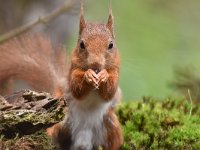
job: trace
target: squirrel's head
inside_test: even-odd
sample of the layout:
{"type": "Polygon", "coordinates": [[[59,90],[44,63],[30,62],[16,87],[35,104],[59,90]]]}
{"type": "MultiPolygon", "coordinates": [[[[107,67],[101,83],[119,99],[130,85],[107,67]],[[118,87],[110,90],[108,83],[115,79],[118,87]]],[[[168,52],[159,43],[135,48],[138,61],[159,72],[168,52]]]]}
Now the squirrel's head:
{"type": "Polygon", "coordinates": [[[77,46],[75,50],[76,60],[78,59],[82,68],[88,69],[92,69],[97,72],[98,72],[103,69],[107,69],[111,68],[116,65],[116,61],[120,62],[119,61],[118,51],[116,45],[114,36],[113,25],[113,18],[112,11],[110,10],[108,19],[107,23],[86,23],[83,13],[83,9],[81,9],[80,20],[79,38],[77,44],[77,46]]]}

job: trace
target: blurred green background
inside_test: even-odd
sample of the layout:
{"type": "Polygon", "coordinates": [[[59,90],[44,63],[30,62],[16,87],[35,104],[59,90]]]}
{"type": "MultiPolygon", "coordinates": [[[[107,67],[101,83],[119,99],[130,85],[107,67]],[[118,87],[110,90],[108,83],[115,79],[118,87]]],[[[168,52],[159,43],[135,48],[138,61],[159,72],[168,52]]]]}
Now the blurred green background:
{"type": "MultiPolygon", "coordinates": [[[[176,94],[176,91],[174,91],[169,88],[169,84],[173,77],[173,68],[177,66],[200,65],[200,0],[128,0],[124,1],[118,0],[113,0],[112,5],[115,22],[115,27],[117,42],[121,55],[121,75],[120,84],[123,91],[123,98],[129,100],[139,98],[144,95],[148,96],[152,96],[160,98],[162,97],[176,94]]],[[[102,0],[100,1],[91,1],[85,5],[85,16],[90,21],[96,21],[101,20],[106,21],[107,17],[109,4],[108,0],[102,0]]]]}
{"type": "MultiPolygon", "coordinates": [[[[199,66],[200,62],[200,0],[124,0],[112,0],[112,6],[115,22],[115,27],[117,43],[121,54],[121,69],[120,84],[123,91],[123,95],[124,99],[129,100],[139,98],[142,96],[151,96],[159,98],[171,95],[175,95],[178,93],[169,87],[169,83],[174,79],[174,68],[177,66],[199,66]]],[[[36,18],[42,14],[48,13],[58,7],[62,6],[64,0],[21,0],[17,1],[11,0],[3,2],[0,6],[0,33],[3,33],[18,26],[36,18]]],[[[48,24],[37,31],[43,30],[52,36],[55,43],[64,43],[64,41],[69,41],[66,45],[67,50],[71,50],[76,43],[78,34],[78,21],[79,7],[77,7],[68,14],[62,15],[53,22],[48,24]]],[[[85,18],[89,21],[102,21],[106,22],[108,17],[109,0],[86,0],[84,6],[85,18]]]]}

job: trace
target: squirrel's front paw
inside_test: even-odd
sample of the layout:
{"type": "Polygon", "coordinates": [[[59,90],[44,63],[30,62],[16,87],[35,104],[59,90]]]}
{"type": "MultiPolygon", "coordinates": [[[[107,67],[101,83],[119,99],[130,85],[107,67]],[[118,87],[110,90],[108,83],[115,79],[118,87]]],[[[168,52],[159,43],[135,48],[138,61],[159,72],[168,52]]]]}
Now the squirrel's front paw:
{"type": "Polygon", "coordinates": [[[100,84],[102,82],[106,82],[108,80],[109,76],[109,75],[106,69],[104,69],[98,73],[97,76],[98,80],[98,84],[100,84]]]}
{"type": "Polygon", "coordinates": [[[98,79],[97,75],[92,69],[88,69],[85,73],[84,78],[85,76],[85,79],[88,84],[92,84],[94,87],[98,87],[98,79]]]}

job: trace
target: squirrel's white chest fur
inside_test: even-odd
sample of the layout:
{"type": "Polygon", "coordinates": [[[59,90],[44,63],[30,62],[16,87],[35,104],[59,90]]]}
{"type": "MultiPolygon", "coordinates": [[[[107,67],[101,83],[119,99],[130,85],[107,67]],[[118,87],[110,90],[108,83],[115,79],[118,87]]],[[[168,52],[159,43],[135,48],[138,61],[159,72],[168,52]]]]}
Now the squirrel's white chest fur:
{"type": "Polygon", "coordinates": [[[73,142],[71,150],[75,150],[80,148],[86,150],[91,150],[93,146],[98,146],[104,143],[106,130],[103,123],[103,117],[104,115],[107,111],[110,106],[110,102],[106,102],[100,97],[98,93],[94,90],[84,99],[80,101],[76,100],[71,101],[70,106],[70,113],[68,118],[67,121],[69,123],[72,136],[72,142],[73,142]]]}

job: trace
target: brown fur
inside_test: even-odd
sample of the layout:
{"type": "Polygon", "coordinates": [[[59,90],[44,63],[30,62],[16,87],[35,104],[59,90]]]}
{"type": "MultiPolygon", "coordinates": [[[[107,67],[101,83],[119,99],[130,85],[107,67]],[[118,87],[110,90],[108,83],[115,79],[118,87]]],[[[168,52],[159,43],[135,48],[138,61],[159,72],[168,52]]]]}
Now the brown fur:
{"type": "Polygon", "coordinates": [[[114,69],[115,70],[110,70],[108,71],[109,77],[107,81],[108,82],[102,82],[99,87],[99,94],[106,100],[111,100],[115,94],[118,86],[118,81],[119,77],[118,74],[118,70],[114,69]]]}
{"type": "Polygon", "coordinates": [[[104,83],[102,82],[100,83],[99,88],[99,92],[102,97],[106,100],[112,99],[115,93],[118,86],[119,72],[119,63],[120,61],[117,47],[115,45],[114,38],[112,34],[105,24],[89,23],[84,25],[86,26],[85,27],[80,34],[76,49],[73,51],[72,58],[72,62],[70,70],[69,79],[69,83],[70,87],[69,87],[73,94],[77,99],[81,99],[88,94],[89,94],[89,91],[93,89],[91,85],[87,84],[84,77],[85,72],[89,69],[97,70],[102,71],[100,70],[106,69],[109,75],[108,81],[104,83]],[[108,52],[108,46],[110,41],[113,41],[114,45],[112,52],[108,52]],[[85,40],[84,41],[86,47],[85,50],[81,50],[79,45],[81,40],[85,40]],[[85,87],[87,88],[82,88],[85,87]]]}
{"type": "Polygon", "coordinates": [[[108,131],[106,137],[107,135],[107,142],[109,142],[104,145],[103,146],[103,150],[119,150],[119,149],[123,142],[122,132],[121,131],[120,124],[118,120],[116,115],[115,114],[114,109],[110,108],[110,109],[106,115],[104,117],[104,123],[107,130],[108,131]]]}
{"type": "Polygon", "coordinates": [[[56,124],[50,128],[47,129],[47,134],[52,137],[54,142],[58,147],[60,150],[64,150],[68,149],[66,150],[70,149],[71,142],[72,142],[70,138],[71,137],[70,134],[68,127],[64,126],[59,123],[56,124]]]}
{"type": "MultiPolygon", "coordinates": [[[[120,98],[114,97],[116,96],[120,97],[118,88],[119,72],[119,63],[120,65],[119,53],[115,41],[113,29],[113,17],[110,11],[108,22],[107,24],[99,23],[86,23],[83,16],[83,11],[80,18],[80,26],[79,37],[76,48],[73,51],[69,71],[67,77],[67,69],[66,65],[65,52],[62,48],[53,48],[49,40],[38,34],[32,35],[25,35],[10,41],[0,46],[0,58],[1,62],[0,67],[0,82],[11,78],[16,79],[23,79],[30,85],[36,89],[49,92],[54,94],[54,96],[59,97],[65,93],[68,87],[75,100],[82,101],[93,90],[98,90],[99,95],[105,102],[113,100],[114,101],[120,98]],[[109,48],[110,43],[113,43],[113,47],[109,48]],[[79,46],[82,42],[84,43],[83,47],[79,46]]],[[[104,116],[103,122],[107,132],[105,136],[107,142],[102,144],[104,150],[119,150],[123,140],[119,122],[111,105],[108,111],[104,116]]],[[[70,149],[70,145],[75,141],[71,141],[70,131],[67,125],[61,123],[57,124],[47,130],[47,133],[51,136],[61,149],[70,149]]],[[[73,106],[69,108],[73,110],[73,106]]]]}
{"type": "MultiPolygon", "coordinates": [[[[72,54],[71,66],[69,73],[69,87],[72,94],[77,100],[83,100],[90,92],[90,91],[95,89],[94,82],[98,82],[98,88],[99,94],[105,101],[112,100],[116,93],[118,87],[119,73],[119,66],[120,62],[118,49],[117,49],[114,37],[113,26],[113,18],[112,14],[109,14],[109,19],[107,24],[95,23],[86,23],[82,14],[80,20],[80,28],[79,37],[77,45],[72,54]],[[87,76],[84,75],[91,69],[94,71],[98,70],[96,74],[99,77],[95,79],[89,78],[95,81],[88,82],[87,76]],[[110,52],[108,49],[108,44],[112,41],[114,45],[110,52]],[[80,46],[80,44],[83,40],[85,48],[83,50],[80,46]],[[103,79],[101,82],[101,78],[107,79],[104,81],[103,79]]],[[[107,130],[106,135],[107,138],[106,143],[103,144],[103,150],[118,150],[122,144],[123,140],[120,125],[118,120],[112,107],[104,117],[104,124],[107,130]]]]}
{"type": "Polygon", "coordinates": [[[70,74],[69,84],[70,90],[73,96],[76,98],[81,100],[82,99],[88,94],[89,94],[89,93],[92,88],[85,80],[84,76],[85,72],[85,71],[80,70],[82,69],[76,69],[72,70],[71,68],[70,72],[71,76],[70,74]]]}
{"type": "MultiPolygon", "coordinates": [[[[57,88],[65,91],[67,82],[66,81],[66,57],[65,50],[60,47],[54,49],[51,44],[51,43],[47,38],[40,34],[27,34],[9,41],[1,45],[0,46],[0,83],[10,78],[15,79],[20,79],[25,81],[32,87],[36,90],[40,91],[44,91],[52,93],[55,93],[56,96],[59,96],[60,94],[56,92],[57,88]]],[[[1,85],[1,89],[3,89],[2,87],[1,85]]]]}
{"type": "Polygon", "coordinates": [[[13,83],[14,85],[13,81],[14,82],[12,78],[6,78],[2,80],[0,80],[0,95],[4,95],[12,93],[13,89],[13,83]]]}

